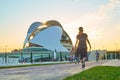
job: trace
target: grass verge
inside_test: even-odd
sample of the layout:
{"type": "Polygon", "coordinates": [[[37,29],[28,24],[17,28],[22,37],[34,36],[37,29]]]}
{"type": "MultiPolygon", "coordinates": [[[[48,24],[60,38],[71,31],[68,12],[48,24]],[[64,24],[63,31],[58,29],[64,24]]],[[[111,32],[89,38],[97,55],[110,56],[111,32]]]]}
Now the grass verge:
{"type": "Polygon", "coordinates": [[[41,64],[28,64],[18,65],[6,66],[0,66],[0,69],[13,68],[28,67],[33,66],[41,66],[50,65],[63,64],[69,64],[67,62],[65,63],[53,63],[41,64]]]}
{"type": "Polygon", "coordinates": [[[120,67],[106,66],[97,66],[83,71],[80,73],[76,74],[72,76],[70,76],[64,79],[65,80],[120,80],[120,67]]]}

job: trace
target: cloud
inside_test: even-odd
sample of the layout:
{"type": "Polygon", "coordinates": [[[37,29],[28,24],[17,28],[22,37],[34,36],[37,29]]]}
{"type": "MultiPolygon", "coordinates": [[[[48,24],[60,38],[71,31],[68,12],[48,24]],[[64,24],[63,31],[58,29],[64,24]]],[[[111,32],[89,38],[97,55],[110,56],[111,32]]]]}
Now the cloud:
{"type": "Polygon", "coordinates": [[[120,0],[109,0],[109,3],[106,4],[101,6],[98,12],[99,17],[100,16],[104,16],[103,17],[107,15],[107,13],[114,9],[118,7],[120,7],[120,0]]]}
{"type": "Polygon", "coordinates": [[[105,29],[108,29],[106,28],[111,27],[111,23],[114,27],[115,23],[113,22],[117,22],[112,20],[115,19],[115,15],[117,18],[119,15],[119,13],[118,15],[119,11],[118,12],[117,14],[117,11],[114,10],[117,10],[115,9],[120,10],[117,8],[120,8],[120,0],[109,0],[109,2],[107,4],[101,5],[97,11],[95,12],[89,13],[82,15],[82,16],[79,21],[83,22],[83,23],[91,28],[88,28],[92,30],[93,29],[97,29],[99,26],[99,30],[100,28],[102,32],[104,28],[105,29]]]}
{"type": "Polygon", "coordinates": [[[99,47],[104,45],[111,44],[111,42],[115,43],[112,40],[114,39],[110,39],[109,41],[108,37],[109,39],[108,34],[109,36],[114,29],[116,31],[117,30],[117,33],[116,33],[112,33],[111,37],[112,36],[116,37],[114,38],[117,39],[117,35],[114,34],[117,34],[119,31],[120,33],[120,24],[118,24],[119,22],[118,20],[116,23],[115,19],[116,21],[116,17],[117,19],[119,15],[118,12],[119,14],[119,9],[117,8],[120,8],[120,0],[109,0],[109,2],[100,6],[97,11],[91,13],[87,13],[79,17],[77,17],[79,18],[73,21],[75,22],[71,22],[65,25],[63,26],[65,26],[65,30],[69,33],[73,41],[74,44],[76,38],[75,38],[77,33],[79,32],[77,31],[79,26],[83,26],[86,33],[88,33],[89,37],[91,41],[91,42],[98,41],[95,43],[99,43],[103,40],[104,40],[103,43],[102,43],[98,45],[99,47]],[[118,11],[115,11],[116,10],[118,11]]]}
{"type": "Polygon", "coordinates": [[[97,11],[91,13],[87,13],[83,15],[82,15],[79,17],[77,17],[79,18],[67,24],[71,24],[72,26],[76,26],[76,24],[80,25],[83,26],[81,25],[86,26],[93,26],[91,27],[95,26],[99,25],[97,26],[101,25],[100,26],[104,23],[102,22],[105,22],[109,20],[113,18],[111,17],[115,17],[109,14],[111,13],[112,15],[111,11],[112,13],[114,9],[120,7],[120,0],[108,0],[110,1],[106,4],[101,5],[97,11]]]}

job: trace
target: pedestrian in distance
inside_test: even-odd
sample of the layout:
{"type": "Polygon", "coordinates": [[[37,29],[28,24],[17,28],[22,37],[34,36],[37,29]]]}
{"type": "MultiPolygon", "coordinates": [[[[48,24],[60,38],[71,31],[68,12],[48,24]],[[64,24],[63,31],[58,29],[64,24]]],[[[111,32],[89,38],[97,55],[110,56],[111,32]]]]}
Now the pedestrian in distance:
{"type": "Polygon", "coordinates": [[[76,56],[78,59],[79,57],[82,64],[82,68],[85,68],[85,61],[87,58],[87,42],[89,45],[89,47],[91,51],[91,46],[90,42],[88,38],[88,35],[85,33],[83,33],[83,27],[79,27],[79,32],[76,37],[76,41],[75,45],[76,51],[76,56]]]}
{"type": "Polygon", "coordinates": [[[70,62],[75,62],[75,55],[76,51],[74,46],[73,46],[70,52],[70,62]]]}
{"type": "Polygon", "coordinates": [[[98,62],[99,58],[99,53],[96,49],[96,54],[95,52],[96,58],[96,62],[98,62]]]}

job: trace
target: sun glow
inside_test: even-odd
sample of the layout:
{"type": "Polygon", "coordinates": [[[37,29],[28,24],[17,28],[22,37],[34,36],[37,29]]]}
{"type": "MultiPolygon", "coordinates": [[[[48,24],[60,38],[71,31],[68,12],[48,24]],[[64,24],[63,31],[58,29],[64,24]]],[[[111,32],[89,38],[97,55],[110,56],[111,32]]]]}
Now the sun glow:
{"type": "Polygon", "coordinates": [[[93,39],[97,38],[97,36],[96,31],[93,31],[89,33],[89,37],[93,39]]]}
{"type": "Polygon", "coordinates": [[[101,39],[102,36],[101,35],[102,33],[98,31],[93,31],[89,32],[89,37],[94,40],[99,39],[101,39]]]}

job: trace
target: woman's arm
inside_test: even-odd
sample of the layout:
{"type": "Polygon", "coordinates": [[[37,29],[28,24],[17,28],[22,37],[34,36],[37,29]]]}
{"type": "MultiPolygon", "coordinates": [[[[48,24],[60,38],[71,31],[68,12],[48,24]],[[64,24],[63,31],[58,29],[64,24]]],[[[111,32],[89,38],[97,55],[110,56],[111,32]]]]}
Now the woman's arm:
{"type": "Polygon", "coordinates": [[[76,39],[75,48],[76,49],[79,41],[77,37],[76,39]]]}
{"type": "Polygon", "coordinates": [[[89,46],[91,50],[91,45],[89,39],[87,37],[87,41],[89,45],[89,46]]]}

